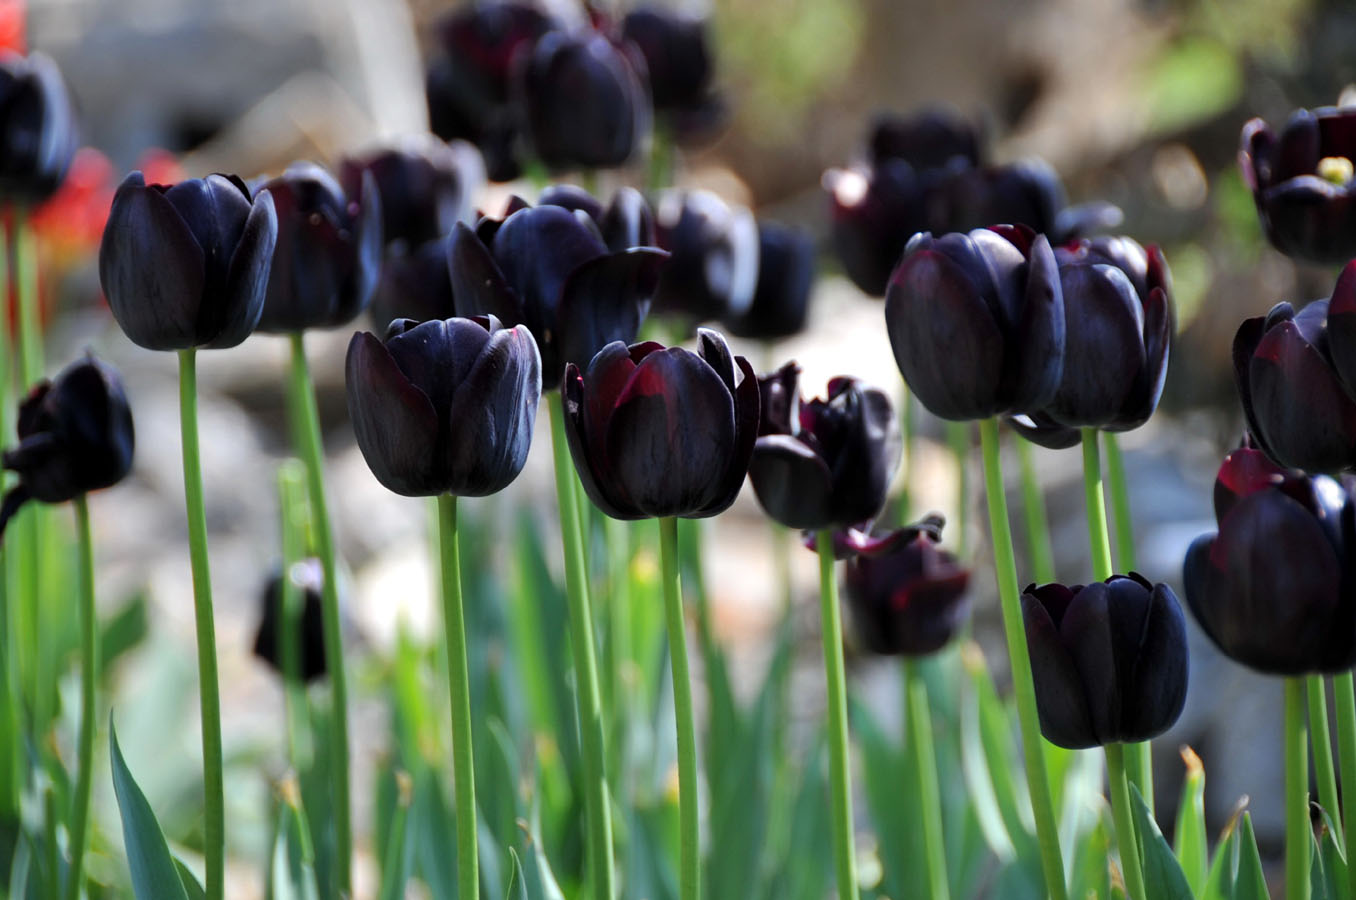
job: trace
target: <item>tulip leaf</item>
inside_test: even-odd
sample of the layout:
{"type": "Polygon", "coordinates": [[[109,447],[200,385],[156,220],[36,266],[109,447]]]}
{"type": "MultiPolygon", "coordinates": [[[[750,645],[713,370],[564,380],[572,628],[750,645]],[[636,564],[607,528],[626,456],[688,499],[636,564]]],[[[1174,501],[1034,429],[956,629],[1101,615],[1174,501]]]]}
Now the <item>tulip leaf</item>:
{"type": "Polygon", "coordinates": [[[179,858],[175,857],[174,862],[187,896],[188,900],[206,900],[206,894],[195,873],[179,858]]]}
{"type": "Polygon", "coordinates": [[[540,811],[538,805],[534,801],[527,822],[519,821],[519,843],[522,848],[521,858],[517,848],[509,847],[513,870],[512,879],[518,886],[515,891],[509,891],[509,900],[564,900],[564,895],[556,881],[543,849],[540,834],[540,811]]]}
{"type": "Polygon", "coordinates": [[[412,790],[413,782],[407,773],[386,771],[380,781],[384,800],[392,809],[388,820],[376,833],[386,835],[381,862],[380,900],[397,900],[404,897],[413,859],[413,845],[409,838],[410,809],[413,804],[412,790]]]}
{"type": "Polygon", "coordinates": [[[1145,888],[1148,894],[1158,900],[1193,900],[1193,894],[1181,867],[1158,827],[1136,785],[1130,784],[1132,814],[1139,837],[1145,888]]]}
{"type": "Polygon", "coordinates": [[[815,736],[812,752],[807,755],[791,824],[791,836],[787,856],[778,868],[778,877],[764,896],[778,900],[821,900],[826,895],[832,870],[832,854],[825,849],[832,846],[829,817],[822,813],[828,800],[827,747],[825,737],[822,731],[815,736]]]}
{"type": "Polygon", "coordinates": [[[1348,880],[1349,874],[1342,847],[1336,837],[1331,818],[1327,810],[1320,810],[1322,824],[1319,833],[1315,834],[1313,851],[1311,855],[1311,879],[1312,885],[1311,900],[1340,900],[1349,896],[1348,880]]]}
{"type": "Polygon", "coordinates": [[[1205,887],[1200,896],[1200,900],[1268,900],[1268,894],[1249,814],[1245,810],[1226,827],[1226,833],[1217,847],[1205,887]]]}
{"type": "Polygon", "coordinates": [[[269,886],[271,900],[318,900],[319,892],[316,883],[313,861],[308,858],[306,839],[300,831],[300,820],[292,808],[285,803],[280,806],[271,861],[269,886]]]}
{"type": "Polygon", "coordinates": [[[1104,802],[1099,804],[1100,809],[1093,808],[1096,819],[1094,826],[1073,844],[1073,865],[1070,881],[1070,897],[1111,897],[1110,868],[1107,863],[1112,851],[1112,826],[1108,820],[1109,812],[1104,802]]]}
{"type": "Polygon", "coordinates": [[[1174,851],[1194,895],[1198,897],[1204,888],[1209,872],[1208,847],[1204,809],[1204,770],[1198,757],[1188,749],[1183,749],[1183,756],[1187,766],[1187,773],[1183,783],[1174,832],[1174,851]]]}
{"type": "Polygon", "coordinates": [[[911,744],[900,748],[885,735],[869,709],[850,696],[851,723],[861,752],[863,781],[869,811],[878,836],[880,858],[884,876],[882,888],[891,897],[923,897],[929,892],[922,833],[918,823],[923,822],[923,813],[912,773],[916,772],[911,744]]]}
{"type": "Polygon", "coordinates": [[[188,900],[182,881],[159,824],[147,800],[131,774],[122,755],[112,721],[110,716],[109,733],[112,777],[123,826],[123,834],[134,893],[138,900],[188,900]]]}

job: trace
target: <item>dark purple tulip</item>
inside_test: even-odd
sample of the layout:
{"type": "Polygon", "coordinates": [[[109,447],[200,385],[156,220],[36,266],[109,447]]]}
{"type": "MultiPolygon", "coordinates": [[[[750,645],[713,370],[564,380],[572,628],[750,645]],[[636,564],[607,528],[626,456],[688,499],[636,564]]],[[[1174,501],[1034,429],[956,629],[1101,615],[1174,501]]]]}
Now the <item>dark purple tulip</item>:
{"type": "Polygon", "coordinates": [[[1243,449],[1228,455],[1220,469],[1214,494],[1219,533],[1199,537],[1187,551],[1183,570],[1187,604],[1204,631],[1226,656],[1259,671],[1282,675],[1339,672],[1356,664],[1356,605],[1351,558],[1356,510],[1348,490],[1326,476],[1310,477],[1274,466],[1259,450],[1243,449]]]}
{"type": "Polygon", "coordinates": [[[566,362],[583,364],[611,341],[633,341],[646,314],[661,268],[669,255],[654,247],[632,247],[611,253],[591,217],[551,205],[518,209],[501,222],[484,219],[475,231],[459,223],[454,230],[449,250],[449,267],[455,304],[460,315],[492,313],[508,324],[525,324],[537,340],[543,363],[543,385],[548,390],[557,386],[566,362]]]}
{"type": "Polygon", "coordinates": [[[877,166],[827,171],[821,181],[829,197],[831,212],[831,235],[835,251],[847,275],[859,289],[872,296],[884,296],[891,275],[910,237],[917,232],[927,230],[923,195],[917,184],[918,177],[905,162],[889,161],[877,166]]]}
{"type": "Polygon", "coordinates": [[[757,433],[759,417],[758,382],[746,358],[733,356],[722,336],[703,328],[698,333],[698,353],[648,342],[629,346],[615,341],[602,349],[583,373],[573,362],[567,365],[562,388],[566,414],[566,432],[572,456],[588,497],[607,515],[620,519],[675,516],[697,518],[719,514],[733,503],[745,478],[757,433]]]}
{"type": "Polygon", "coordinates": [[[397,320],[391,323],[384,343],[371,333],[355,332],[348,348],[346,370],[348,405],[359,448],[379,482],[393,492],[408,496],[430,496],[448,493],[458,496],[483,496],[500,491],[517,477],[527,459],[541,388],[540,358],[530,332],[523,326],[504,329],[493,316],[423,322],[397,320]]]}
{"type": "Polygon", "coordinates": [[[612,253],[635,247],[649,247],[656,246],[654,217],[648,203],[639,191],[628,186],[619,187],[606,207],[584,189],[573,185],[561,184],[550,186],[543,191],[538,202],[539,206],[557,206],[576,212],[583,212],[595,225],[599,235],[612,253]]]}
{"type": "Polygon", "coordinates": [[[759,502],[772,518],[790,528],[817,530],[832,527],[844,528],[873,519],[883,506],[903,448],[897,418],[886,393],[843,376],[829,381],[827,398],[801,403],[796,385],[800,368],[793,362],[760,379],[760,395],[778,398],[763,409],[757,439],[748,471],[759,502]]]}
{"type": "Polygon", "coordinates": [[[1261,118],[1251,119],[1242,130],[1239,161],[1245,183],[1251,190],[1265,232],[1272,245],[1289,256],[1327,264],[1345,262],[1356,255],[1356,198],[1352,190],[1351,161],[1356,158],[1356,107],[1295,110],[1279,138],[1261,118]],[[1336,163],[1331,173],[1319,170],[1325,159],[1336,163]]]}
{"type": "Polygon", "coordinates": [[[978,166],[983,162],[984,146],[983,135],[972,123],[947,108],[935,107],[920,110],[908,116],[886,113],[877,115],[871,126],[868,141],[869,158],[875,166],[891,159],[903,160],[915,170],[942,168],[954,165],[966,167],[978,166]]]}
{"type": "MultiPolygon", "coordinates": [[[[328,673],[324,644],[322,602],[323,572],[319,559],[312,558],[295,563],[287,574],[299,594],[301,614],[297,626],[300,643],[296,650],[298,674],[303,682],[313,682],[328,673]]],[[[283,645],[284,636],[283,572],[270,577],[261,597],[261,615],[253,646],[253,653],[281,675],[285,675],[283,645]]]]}
{"type": "Polygon", "coordinates": [[[752,303],[742,316],[726,318],[725,322],[730,332],[740,337],[770,340],[793,336],[803,330],[808,317],[810,296],[815,274],[815,248],[813,238],[807,231],[771,223],[759,223],[758,277],[752,303]]]}
{"type": "Polygon", "coordinates": [[[89,355],[62,370],[53,381],[44,380],[35,385],[20,405],[17,426],[19,443],[3,452],[3,467],[18,473],[19,483],[6,494],[0,513],[0,535],[11,517],[23,503],[31,499],[47,503],[63,503],[95,489],[110,487],[120,481],[130,470],[135,442],[133,420],[117,370],[89,355]]]}
{"type": "Polygon", "coordinates": [[[725,119],[725,103],[711,88],[714,71],[709,45],[706,20],[657,7],[641,7],[628,12],[621,25],[622,37],[636,46],[645,60],[655,111],[666,118],[678,139],[703,136],[717,129],[725,119]]]}
{"type": "Polygon", "coordinates": [[[278,236],[268,282],[264,307],[257,329],[266,332],[290,332],[341,325],[353,319],[366,307],[378,277],[382,259],[381,212],[374,180],[367,171],[361,175],[361,194],[350,199],[328,171],[311,162],[294,163],[283,174],[264,183],[273,199],[278,220],[278,236]]]}
{"type": "Polygon", "coordinates": [[[1030,652],[1041,733],[1054,745],[1072,749],[1148,740],[1166,731],[1178,719],[1185,702],[1189,667],[1184,615],[1172,590],[1163,584],[1152,585],[1136,572],[1089,585],[1033,584],[1022,594],[1021,605],[1030,652]]]}
{"type": "Polygon", "coordinates": [[[654,298],[656,312],[683,314],[699,322],[743,316],[751,306],[757,285],[759,238],[757,224],[751,212],[742,206],[727,204],[716,194],[703,190],[669,190],[661,196],[656,206],[656,229],[658,245],[673,255],[663,273],[654,298]]]}
{"type": "Polygon", "coordinates": [[[36,52],[25,58],[11,53],[0,54],[0,195],[5,201],[28,205],[40,203],[54,193],[64,177],[77,148],[77,128],[66,87],[54,62],[44,54],[36,52]]]}
{"type": "Polygon", "coordinates": [[[1054,399],[1061,382],[1065,349],[1064,303],[1055,258],[1046,237],[1021,227],[999,226],[935,238],[926,233],[915,236],[892,276],[885,303],[886,325],[897,363],[910,388],[925,407],[940,418],[960,421],[1043,408],[1054,399]]]}
{"type": "Polygon", "coordinates": [[[627,162],[649,133],[651,113],[649,96],[641,74],[623,49],[599,33],[557,31],[547,33],[523,56],[515,83],[530,140],[537,156],[551,169],[613,167],[627,162]]]}
{"type": "Polygon", "coordinates": [[[455,317],[456,311],[448,265],[450,236],[427,241],[410,254],[389,254],[382,264],[380,276],[375,288],[370,305],[370,317],[378,330],[383,330],[392,320],[405,318],[422,321],[455,317]]]}
{"type": "Polygon", "coordinates": [[[968,573],[952,554],[940,548],[941,517],[931,517],[920,524],[906,527],[874,541],[874,549],[850,557],[845,568],[845,594],[857,638],[869,652],[888,655],[922,656],[936,652],[952,640],[969,616],[968,573]]]}
{"type": "Polygon", "coordinates": [[[429,135],[408,137],[390,145],[359,156],[343,159],[340,168],[340,182],[348,197],[362,196],[364,173],[368,173],[375,182],[382,215],[382,232],[387,248],[410,254],[426,242],[447,235],[457,221],[469,218],[473,196],[484,181],[484,168],[474,148],[458,140],[448,145],[429,135]]]}
{"type": "Polygon", "coordinates": [[[1314,301],[1297,313],[1289,303],[1279,303],[1265,316],[1245,319],[1234,338],[1233,353],[1236,381],[1252,437],[1258,447],[1279,465],[1314,472],[1335,472],[1356,466],[1356,403],[1343,387],[1343,374],[1352,375],[1346,312],[1356,301],[1356,269],[1349,265],[1337,282],[1332,301],[1314,301]],[[1329,325],[1331,303],[1337,303],[1336,330],[1330,334],[1329,325]]]}
{"type": "Polygon", "coordinates": [[[205,179],[189,179],[172,186],[145,183],[140,171],[129,174],[116,192],[102,239],[99,261],[100,282],[117,323],[134,343],[152,350],[178,350],[192,347],[225,348],[241,344],[255,328],[262,312],[278,227],[272,196],[265,190],[252,197],[245,184],[236,176],[212,175],[205,179]]]}

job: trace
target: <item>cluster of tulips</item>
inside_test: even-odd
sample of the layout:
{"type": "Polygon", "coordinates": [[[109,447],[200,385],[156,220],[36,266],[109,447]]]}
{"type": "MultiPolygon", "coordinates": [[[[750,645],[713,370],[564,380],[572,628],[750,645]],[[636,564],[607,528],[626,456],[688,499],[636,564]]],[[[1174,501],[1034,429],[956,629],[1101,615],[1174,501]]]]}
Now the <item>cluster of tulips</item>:
{"type": "MultiPolygon", "coordinates": [[[[138,897],[224,896],[226,828],[213,602],[197,426],[196,350],[236,347],[257,330],[291,336],[290,404],[316,558],[271,588],[255,649],[293,679],[327,678],[332,696],[328,744],[336,893],[351,894],[353,861],[346,682],[336,546],[327,506],[321,433],[303,334],[348,324],[370,307],[378,330],[353,334],[343,368],[355,441],[378,483],[404,497],[435,497],[455,795],[456,897],[481,897],[472,706],[457,499],[499,493],[525,468],[544,391],[551,425],[582,782],[582,845],[590,897],[631,896],[616,860],[606,706],[598,669],[588,524],[592,508],[615,520],[656,519],[677,746],[679,897],[696,900],[703,885],[694,697],[686,643],[677,520],[716,516],[732,506],[747,476],[763,509],[818,553],[830,783],[828,813],[838,897],[860,897],[837,561],[865,647],[913,660],[939,651],[966,627],[970,573],[941,543],[940,517],[902,526],[886,506],[893,480],[916,440],[885,391],[844,375],[807,401],[794,361],[762,376],[713,329],[695,329],[695,350],[642,339],[652,305],[675,330],[717,320],[734,333],[773,341],[803,327],[814,271],[811,239],[702,192],[619,187],[608,201],[572,184],[541,185],[535,206],[515,194],[500,215],[473,212],[482,180],[624,165],[648,142],[656,159],[722,121],[702,23],[643,8],[616,22],[563,23],[530,6],[490,3],[443,19],[426,86],[435,132],[344,159],[336,174],[309,161],[257,181],[216,174],[164,186],[131,172],[115,193],[99,251],[99,279],[116,323],[136,346],[179,354],[184,471],[202,708],[204,888],[145,833],[155,819],[112,741],[114,778],[138,897]]],[[[1115,434],[1143,426],[1158,407],[1174,328],[1171,280],[1160,249],[1101,234],[1119,215],[1104,203],[1069,208],[1053,171],[1040,162],[990,165],[981,134],[949,114],[929,111],[872,125],[865,163],[825,174],[834,243],[846,272],[865,293],[883,297],[884,330],[910,396],[940,420],[978,422],[992,547],[1044,894],[1062,900],[1071,890],[1050,781],[1049,748],[1104,748],[1120,885],[1131,900],[1210,894],[1167,848],[1152,819],[1153,773],[1146,744],[1176,722],[1188,694],[1187,620],[1173,591],[1136,573],[1128,490],[1115,434]],[[1046,563],[1022,587],[1010,530],[998,444],[1002,423],[1023,440],[1058,450],[1081,446],[1091,554],[1088,584],[1058,584],[1046,563]],[[1114,554],[1102,473],[1105,452],[1116,528],[1114,554]]],[[[1327,827],[1344,838],[1330,883],[1348,890],[1345,862],[1356,847],[1356,796],[1338,796],[1323,675],[1334,675],[1342,781],[1356,785],[1356,556],[1356,418],[1356,262],[1349,263],[1329,300],[1244,321],[1233,348],[1248,437],[1221,465],[1214,495],[1220,530],[1193,543],[1185,558],[1186,604],[1216,646],[1244,665],[1286,677],[1287,899],[1310,896],[1314,834],[1309,820],[1308,727],[1327,827]]],[[[18,303],[20,370],[33,389],[21,403],[3,466],[17,475],[0,508],[5,558],[33,551],[24,504],[76,501],[80,526],[82,677],[75,811],[52,896],[85,893],[97,654],[92,541],[84,494],[119,482],[132,467],[133,420],[117,373],[90,355],[43,381],[31,290],[18,303]]],[[[1278,139],[1259,121],[1245,127],[1241,157],[1268,238],[1285,253],[1330,264],[1356,255],[1351,159],[1356,158],[1356,110],[1300,111],[1278,139]]],[[[75,145],[69,105],[52,64],[37,56],[4,60],[0,192],[18,209],[43,199],[59,184],[75,145]]],[[[909,669],[908,724],[930,896],[950,896],[927,691],[909,669]]]]}

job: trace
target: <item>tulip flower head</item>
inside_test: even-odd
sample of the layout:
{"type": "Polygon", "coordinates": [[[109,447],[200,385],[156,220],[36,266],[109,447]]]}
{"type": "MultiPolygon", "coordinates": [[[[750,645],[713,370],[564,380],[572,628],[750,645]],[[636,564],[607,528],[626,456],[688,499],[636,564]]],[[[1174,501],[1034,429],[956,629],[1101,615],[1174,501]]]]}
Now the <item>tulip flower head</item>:
{"type": "Polygon", "coordinates": [[[1187,551],[1183,570],[1187,604],[1203,630],[1227,657],[1262,672],[1286,676],[1339,672],[1356,664],[1356,591],[1350,574],[1356,512],[1350,489],[1325,476],[1310,477],[1278,467],[1257,449],[1239,449],[1225,458],[1217,478],[1214,497],[1219,532],[1198,538],[1187,551]]]}
{"type": "Polygon", "coordinates": [[[1136,572],[1086,586],[1030,585],[1020,599],[1029,647],[1041,733],[1052,743],[1065,748],[1079,749],[1119,742],[1146,741],[1164,732],[1175,723],[1184,707],[1189,667],[1184,615],[1172,590],[1163,584],[1152,585],[1136,572]]]}
{"type": "Polygon", "coordinates": [[[683,314],[697,321],[738,318],[746,314],[753,303],[759,272],[759,234],[756,221],[749,210],[741,206],[728,204],[717,195],[705,190],[671,190],[660,196],[656,208],[656,228],[658,245],[673,255],[662,275],[654,299],[656,312],[683,314]]]}
{"type": "Polygon", "coordinates": [[[725,102],[711,88],[714,70],[707,32],[706,20],[659,7],[641,6],[630,11],[621,22],[621,36],[637,48],[644,59],[655,113],[666,119],[675,137],[680,140],[702,137],[715,131],[724,121],[726,112],[725,102]]]}
{"type": "Polygon", "coordinates": [[[476,149],[460,140],[449,144],[425,135],[411,136],[342,161],[338,178],[348,198],[362,198],[365,172],[374,180],[381,212],[381,232],[388,250],[409,255],[426,242],[447,235],[456,222],[469,220],[472,214],[472,198],[484,181],[484,168],[476,149]]]}
{"type": "Polygon", "coordinates": [[[541,391],[540,357],[530,332],[523,325],[505,329],[494,316],[414,323],[411,319],[391,322],[384,342],[371,333],[356,332],[349,343],[346,364],[348,406],[359,448],[378,481],[389,490],[407,496],[484,496],[501,490],[516,478],[526,461],[541,391]]]}
{"type": "Polygon", "coordinates": [[[911,391],[928,410],[944,420],[963,421],[1042,408],[1054,400],[1061,382],[1065,349],[1066,321],[1059,273],[1047,238],[1021,226],[997,226],[935,238],[927,232],[913,237],[891,279],[885,306],[886,324],[896,361],[911,391]]]}
{"type": "Polygon", "coordinates": [[[253,331],[261,315],[279,226],[271,194],[266,189],[253,195],[237,176],[210,175],[205,179],[189,179],[170,186],[145,183],[141,172],[133,172],[125,178],[115,195],[101,243],[99,258],[100,281],[117,323],[134,343],[152,350],[179,350],[193,347],[224,348],[239,345],[253,331]]]}
{"type": "Polygon", "coordinates": [[[301,600],[301,615],[297,624],[299,643],[296,649],[298,674],[303,682],[313,682],[327,673],[327,662],[324,648],[322,598],[323,572],[320,560],[312,558],[296,562],[287,573],[278,573],[270,578],[261,597],[261,615],[253,646],[253,653],[281,675],[285,674],[283,644],[285,637],[283,599],[284,578],[290,579],[301,600]]]}
{"type": "Polygon", "coordinates": [[[748,472],[758,499],[768,514],[786,527],[815,530],[833,527],[845,528],[875,518],[883,506],[903,448],[897,418],[886,393],[847,376],[830,380],[826,398],[801,403],[797,386],[799,367],[793,362],[760,380],[763,396],[776,396],[764,409],[748,472]]]}
{"type": "Polygon", "coordinates": [[[27,57],[7,51],[0,53],[0,197],[7,202],[30,205],[42,202],[55,192],[65,175],[77,148],[77,127],[66,87],[54,62],[44,54],[36,52],[27,57]]]}
{"type": "Polygon", "coordinates": [[[569,362],[562,385],[566,432],[571,454],[588,497],[606,514],[617,519],[676,517],[700,518],[718,514],[733,504],[747,472],[759,423],[759,384],[747,359],[733,356],[723,338],[713,330],[698,331],[698,352],[646,342],[629,346],[615,341],[601,349],[584,372],[569,362]]]}
{"type": "Polygon", "coordinates": [[[736,336],[769,340],[793,336],[804,329],[809,311],[809,302],[815,274],[815,247],[811,235],[806,231],[770,223],[759,223],[758,275],[755,291],[749,308],[740,316],[727,316],[724,320],[730,332],[736,336]]]}
{"type": "Polygon", "coordinates": [[[30,499],[48,503],[62,503],[94,490],[109,487],[123,479],[131,469],[135,439],[132,417],[118,373],[110,366],[89,355],[63,369],[52,381],[44,380],[35,385],[20,406],[17,425],[19,443],[3,452],[3,467],[18,473],[20,483],[7,493],[0,509],[0,535],[15,512],[30,499]]]}

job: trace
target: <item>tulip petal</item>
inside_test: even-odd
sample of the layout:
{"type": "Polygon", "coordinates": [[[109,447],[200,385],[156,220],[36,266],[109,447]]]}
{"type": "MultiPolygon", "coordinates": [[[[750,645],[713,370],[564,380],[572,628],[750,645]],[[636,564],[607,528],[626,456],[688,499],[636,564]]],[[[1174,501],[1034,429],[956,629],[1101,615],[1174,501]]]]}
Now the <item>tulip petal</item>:
{"type": "Polygon", "coordinates": [[[1142,741],[1157,737],[1177,721],[1185,705],[1189,671],[1185,619],[1176,596],[1165,584],[1158,584],[1152,587],[1149,611],[1138,649],[1133,680],[1125,689],[1132,702],[1122,708],[1121,735],[1123,740],[1142,741]]]}
{"type": "Polygon", "coordinates": [[[1336,283],[1329,303],[1326,324],[1329,354],[1334,368],[1349,396],[1356,397],[1356,260],[1351,260],[1343,269],[1336,283]]]}
{"type": "Polygon", "coordinates": [[[1089,703],[1084,691],[1081,677],[1061,638],[1054,622],[1039,599],[1028,592],[1023,594],[1020,602],[1029,650],[1041,732],[1046,739],[1058,746],[1075,749],[1097,746],[1089,712],[1089,703]]]}
{"type": "Polygon", "coordinates": [[[819,530],[835,523],[833,512],[833,482],[825,461],[811,448],[791,435],[778,434],[757,438],[748,470],[748,474],[760,503],[773,519],[789,528],[819,530]]]}
{"type": "MultiPolygon", "coordinates": [[[[383,248],[382,213],[380,198],[374,177],[369,170],[364,170],[361,177],[361,194],[356,200],[358,208],[357,215],[352,224],[351,239],[354,257],[351,283],[342,296],[343,301],[333,318],[327,324],[336,326],[349,321],[367,307],[372,298],[381,274],[383,248]]],[[[350,206],[356,199],[349,197],[350,206]]]]}
{"type": "Polygon", "coordinates": [[[1143,335],[1145,354],[1145,360],[1127,396],[1127,402],[1113,421],[1106,426],[1108,430],[1119,431],[1133,430],[1146,422],[1156,409],[1165,383],[1173,325],[1173,318],[1169,295],[1162,287],[1154,287],[1143,305],[1144,319],[1143,335]]]}
{"type": "Polygon", "coordinates": [[[443,493],[446,487],[442,474],[437,469],[438,416],[427,395],[408,380],[385,347],[371,333],[357,332],[350,341],[346,361],[346,382],[349,412],[359,448],[378,481],[389,490],[407,496],[430,496],[443,493]]]}
{"type": "Polygon", "coordinates": [[[1248,378],[1251,388],[1254,415],[1265,437],[1265,446],[1270,454],[1283,465],[1313,472],[1333,472],[1356,465],[1356,404],[1345,394],[1333,370],[1317,347],[1304,339],[1294,321],[1284,321],[1265,331],[1248,364],[1248,378]]]}
{"type": "Polygon", "coordinates": [[[634,510],[624,497],[613,498],[610,492],[618,489],[617,482],[608,469],[605,453],[592,449],[595,442],[599,443],[587,422],[588,410],[586,399],[587,388],[577,366],[571,363],[566,365],[561,385],[561,396],[564,409],[564,428],[574,465],[586,493],[594,505],[612,518],[627,520],[645,518],[644,514],[634,510]]]}
{"type": "Polygon", "coordinates": [[[757,380],[752,367],[746,358],[738,356],[735,361],[743,377],[733,395],[735,407],[735,442],[733,452],[728,459],[722,485],[711,502],[695,513],[694,517],[705,517],[718,514],[732,505],[743,485],[758,435],[760,416],[760,393],[757,380]]]}
{"type": "Polygon", "coordinates": [[[120,327],[134,343],[151,350],[178,350],[195,345],[197,311],[204,291],[204,253],[186,223],[160,191],[146,186],[141,172],[133,172],[122,182],[114,198],[101,243],[99,263],[101,285],[120,327]]]}
{"type": "Polygon", "coordinates": [[[1004,422],[1025,439],[1037,445],[1051,449],[1067,449],[1079,444],[1081,440],[1081,431],[1060,424],[1043,412],[1037,412],[1005,417],[1004,422]]]}
{"type": "Polygon", "coordinates": [[[490,319],[490,327],[472,319],[453,318],[420,323],[406,322],[398,334],[393,326],[387,336],[386,349],[403,375],[429,399],[445,427],[449,421],[445,416],[457,393],[484,352],[493,331],[499,330],[498,319],[490,319]]]}
{"type": "Polygon", "coordinates": [[[462,317],[485,314],[495,315],[507,326],[523,324],[525,315],[521,299],[504,276],[487,247],[470,227],[458,221],[453,229],[448,251],[448,266],[456,315],[462,317]]]}
{"type": "MultiPolygon", "coordinates": [[[[582,264],[567,276],[556,317],[558,361],[561,366],[566,362],[585,365],[607,344],[617,340],[627,344],[634,341],[645,316],[668,253],[654,248],[634,248],[629,250],[597,257],[582,264]]],[[[554,386],[559,373],[545,373],[544,381],[548,389],[554,386]]]]}
{"type": "MultiPolygon", "coordinates": [[[[608,253],[603,241],[568,210],[551,205],[517,211],[506,219],[495,235],[491,249],[495,263],[521,299],[523,322],[537,335],[539,347],[554,346],[558,340],[558,313],[567,277],[584,263],[608,253]]],[[[543,353],[543,362],[552,364],[545,371],[549,382],[559,374],[551,353],[543,353]]],[[[571,360],[581,364],[586,360],[571,360]]]]}
{"type": "MultiPolygon", "coordinates": [[[[214,318],[215,331],[209,336],[199,331],[207,348],[228,348],[242,343],[253,331],[262,313],[270,269],[278,232],[278,223],[271,195],[265,189],[256,197],[231,259],[224,291],[218,297],[223,306],[214,318]]],[[[204,310],[199,316],[199,328],[203,328],[204,310]]],[[[204,308],[213,300],[210,295],[204,298],[204,308]]]]}
{"type": "Polygon", "coordinates": [[[444,450],[451,481],[450,492],[460,496],[483,496],[497,492],[513,481],[522,470],[529,451],[541,389],[540,359],[535,342],[525,325],[493,331],[458,388],[446,413],[448,425],[447,443],[444,450]]]}
{"type": "Polygon", "coordinates": [[[1141,301],[1123,271],[1108,265],[1069,265],[1060,270],[1061,288],[1065,303],[1066,340],[1062,379],[1053,400],[1043,408],[1053,418],[1069,427],[1097,427],[1111,422],[1131,396],[1135,380],[1145,368],[1144,329],[1141,301]]]}

